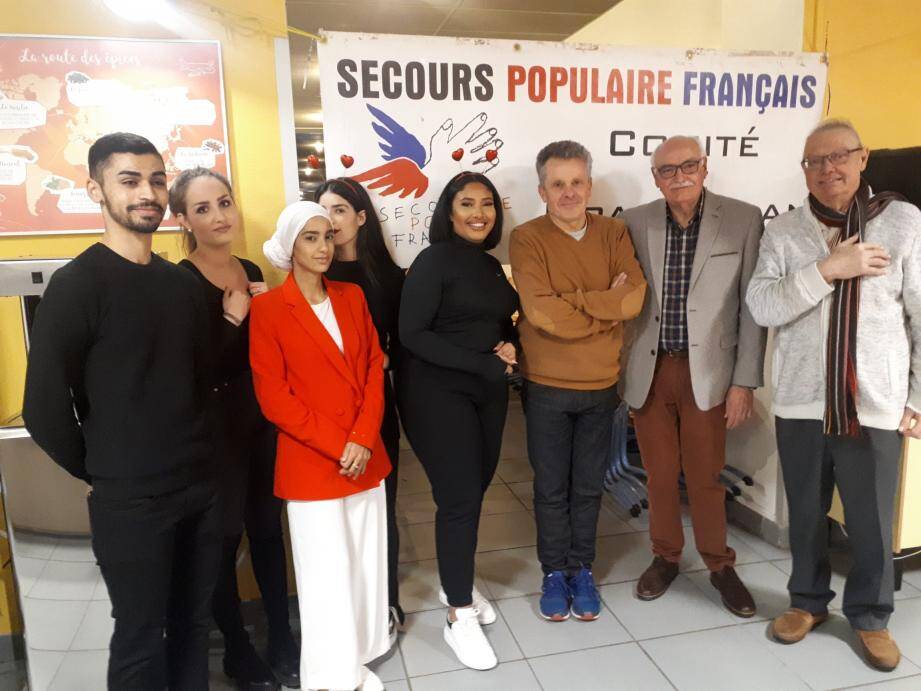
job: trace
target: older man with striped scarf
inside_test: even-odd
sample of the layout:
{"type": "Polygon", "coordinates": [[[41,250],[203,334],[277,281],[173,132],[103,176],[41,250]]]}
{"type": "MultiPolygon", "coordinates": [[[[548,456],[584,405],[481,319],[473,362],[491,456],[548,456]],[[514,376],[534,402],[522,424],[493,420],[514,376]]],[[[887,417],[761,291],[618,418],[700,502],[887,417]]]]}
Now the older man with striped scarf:
{"type": "Polygon", "coordinates": [[[842,120],[827,120],[807,137],[802,163],[809,195],[804,205],[775,218],[762,237],[758,266],[748,286],[747,301],[756,323],[774,328],[773,386],[777,444],[788,499],[793,570],[788,585],[792,606],[771,624],[772,636],[781,643],[795,643],[828,618],[828,605],[832,598],[826,517],[836,484],[841,495],[853,558],[844,593],[843,608],[868,663],[881,670],[895,670],[901,655],[886,626],[893,609],[892,521],[903,437],[921,437],[921,211],[892,193],[873,194],[861,176],[869,154],[852,124],[842,120]]]}

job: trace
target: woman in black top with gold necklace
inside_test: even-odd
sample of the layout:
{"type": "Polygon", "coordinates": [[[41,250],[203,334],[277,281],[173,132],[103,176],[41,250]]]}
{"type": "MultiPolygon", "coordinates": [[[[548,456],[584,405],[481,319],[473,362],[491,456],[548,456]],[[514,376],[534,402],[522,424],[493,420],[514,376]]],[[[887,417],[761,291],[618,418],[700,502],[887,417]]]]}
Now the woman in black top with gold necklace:
{"type": "Polygon", "coordinates": [[[225,639],[224,672],[247,690],[278,689],[276,678],[290,688],[299,686],[299,651],[289,626],[285,554],[281,524],[282,501],[274,496],[275,429],[264,419],[255,397],[249,361],[248,313],[250,297],[266,290],[261,271],[254,263],[231,255],[231,243],[241,220],[228,181],[218,173],[202,168],[183,171],[170,188],[170,207],[183,229],[183,241],[189,256],[179,263],[198,277],[208,306],[214,358],[210,401],[214,436],[214,469],[218,482],[224,537],[221,567],[213,600],[213,615],[225,639]],[[236,556],[245,527],[248,536],[252,565],[262,595],[269,628],[268,665],[258,656],[243,625],[236,575],[236,556]]]}
{"type": "MultiPolygon", "coordinates": [[[[389,374],[395,372],[400,356],[398,328],[399,309],[404,273],[391,258],[384,241],[381,225],[367,192],[360,183],[346,177],[327,180],[316,192],[315,199],[329,214],[334,232],[335,258],[325,275],[328,279],[358,284],[362,289],[385,356],[385,367],[389,374]]],[[[392,471],[385,481],[387,503],[389,603],[391,610],[391,644],[395,643],[396,629],[404,623],[404,614],[400,605],[397,572],[399,541],[395,511],[398,471],[400,432],[392,376],[386,376],[384,383],[385,406],[381,435],[391,461],[392,471]]]]}

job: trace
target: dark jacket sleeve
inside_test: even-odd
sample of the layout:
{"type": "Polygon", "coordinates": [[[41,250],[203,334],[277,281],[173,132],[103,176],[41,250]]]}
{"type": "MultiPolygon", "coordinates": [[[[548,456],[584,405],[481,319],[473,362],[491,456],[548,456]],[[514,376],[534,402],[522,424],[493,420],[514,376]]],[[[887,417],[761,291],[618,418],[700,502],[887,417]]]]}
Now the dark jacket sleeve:
{"type": "Polygon", "coordinates": [[[26,377],[23,410],[24,424],[34,440],[55,462],[74,476],[87,482],[91,480],[86,468],[86,450],[84,436],[75,411],[75,392],[82,388],[85,362],[91,343],[93,313],[95,308],[92,288],[65,268],[53,275],[36,312],[32,330],[26,377]]]}
{"type": "Polygon", "coordinates": [[[399,321],[402,292],[405,279],[404,270],[394,267],[393,275],[388,282],[388,289],[391,293],[387,297],[387,308],[390,312],[388,319],[388,325],[383,344],[384,351],[390,359],[389,369],[395,370],[399,364],[401,353],[401,344],[399,332],[399,321]]]}
{"type": "Polygon", "coordinates": [[[400,308],[399,335],[402,346],[421,359],[438,366],[464,371],[493,380],[504,379],[506,366],[496,355],[489,353],[485,354],[458,346],[443,338],[431,328],[441,304],[445,267],[430,249],[419,254],[408,272],[403,289],[400,308]]]}
{"type": "MultiPolygon", "coordinates": [[[[193,308],[197,316],[195,329],[194,340],[196,387],[202,406],[206,403],[209,393],[209,389],[213,386],[217,376],[217,360],[214,356],[214,336],[208,326],[214,322],[208,312],[208,304],[201,289],[197,285],[192,294],[193,300],[193,308]]],[[[241,327],[235,327],[223,319],[221,320],[236,329],[241,327]]],[[[225,345],[221,343],[221,348],[225,345]]]]}

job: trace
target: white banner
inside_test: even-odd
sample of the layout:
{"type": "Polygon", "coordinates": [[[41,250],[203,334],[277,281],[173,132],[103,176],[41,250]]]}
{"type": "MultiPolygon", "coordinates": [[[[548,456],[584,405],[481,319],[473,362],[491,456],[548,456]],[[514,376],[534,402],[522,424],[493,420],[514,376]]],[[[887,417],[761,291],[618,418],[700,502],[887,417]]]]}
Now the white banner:
{"type": "Polygon", "coordinates": [[[427,229],[435,203],[445,183],[460,170],[487,172],[504,199],[505,237],[495,254],[506,261],[508,235],[515,225],[546,212],[538,194],[534,158],[545,143],[570,138],[584,144],[594,156],[592,210],[607,215],[659,197],[649,169],[651,152],[667,135],[698,135],[709,151],[708,189],[756,204],[767,220],[803,201],[806,191],[799,163],[805,135],[820,120],[827,70],[819,54],[758,55],[713,51],[327,32],[319,51],[327,175],[357,177],[370,191],[395,258],[405,267],[428,242],[427,229]]]}

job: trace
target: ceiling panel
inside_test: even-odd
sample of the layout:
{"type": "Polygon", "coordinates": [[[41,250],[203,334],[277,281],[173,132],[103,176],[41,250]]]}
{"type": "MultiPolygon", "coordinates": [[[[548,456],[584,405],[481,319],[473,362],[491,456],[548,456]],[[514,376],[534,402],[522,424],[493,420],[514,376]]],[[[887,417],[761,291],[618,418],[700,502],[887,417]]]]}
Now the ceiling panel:
{"type": "Polygon", "coordinates": [[[620,1],[602,0],[574,0],[564,3],[557,0],[463,0],[452,4],[465,9],[498,10],[513,10],[529,12],[559,12],[581,14],[589,14],[595,16],[602,14],[616,5],[620,1]]]}
{"type": "Polygon", "coordinates": [[[458,9],[451,13],[439,34],[452,36],[461,31],[467,32],[488,31],[519,31],[523,33],[551,33],[569,35],[580,29],[595,17],[595,15],[562,13],[536,12],[524,12],[504,10],[491,10],[487,12],[469,9],[458,9]]]}
{"type": "Polygon", "coordinates": [[[396,11],[395,6],[384,6],[378,3],[364,1],[348,6],[314,2],[300,4],[293,7],[288,3],[288,24],[296,28],[316,34],[320,29],[342,31],[349,31],[433,35],[449,16],[453,8],[424,6],[414,7],[406,7],[404,11],[396,11]]]}

